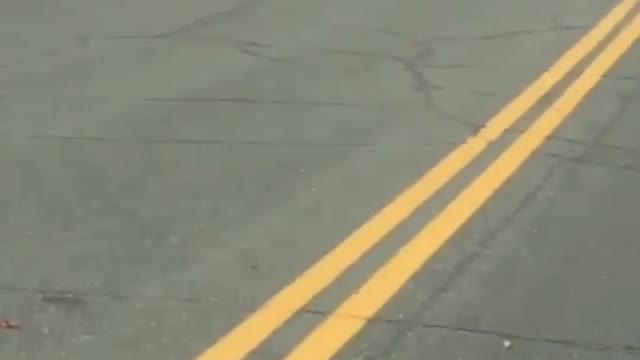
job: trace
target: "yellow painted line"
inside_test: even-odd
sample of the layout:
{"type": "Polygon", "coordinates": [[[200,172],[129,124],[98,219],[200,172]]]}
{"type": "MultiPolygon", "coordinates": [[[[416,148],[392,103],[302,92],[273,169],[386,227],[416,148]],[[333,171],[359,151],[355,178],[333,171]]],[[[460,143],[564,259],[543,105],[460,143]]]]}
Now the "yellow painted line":
{"type": "Polygon", "coordinates": [[[547,110],[519,137],[477,178],[464,190],[437,216],[429,223],[408,243],[402,248],[322,323],[289,354],[286,360],[315,360],[330,359],[355,335],[363,328],[369,319],[377,313],[397,292],[458,229],[514,174],[581,102],[612,67],[634,44],[640,36],[640,15],[638,15],[605,49],[551,107],[547,110]]]}
{"type": "Polygon", "coordinates": [[[558,59],[551,67],[505,107],[489,120],[484,128],[450,153],[435,166],[327,254],[269,300],[257,310],[197,358],[197,360],[241,360],[265,340],[319,293],[333,282],[376,244],[410,215],[423,203],[446,184],[480,154],[489,144],[497,139],[542,97],[561,80],[617,26],[634,6],[636,0],[623,0],[588,33],[577,43],[558,59]]]}

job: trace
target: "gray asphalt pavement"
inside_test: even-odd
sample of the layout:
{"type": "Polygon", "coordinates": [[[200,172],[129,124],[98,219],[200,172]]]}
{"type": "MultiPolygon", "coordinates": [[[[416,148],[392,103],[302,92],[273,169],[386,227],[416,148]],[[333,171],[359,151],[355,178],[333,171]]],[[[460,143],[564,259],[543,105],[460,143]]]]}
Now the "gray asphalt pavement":
{"type": "MultiPolygon", "coordinates": [[[[566,0],[423,0],[218,0],[40,1],[4,0],[0,3],[0,314],[22,324],[19,331],[0,330],[0,360],[192,360],[322,256],[478,128],[588,31],[617,2],[566,0]]],[[[366,327],[339,355],[339,359],[439,359],[465,360],[536,359],[632,359],[640,357],[640,288],[633,279],[638,272],[640,185],[640,50],[635,46],[529,162],[366,327]]],[[[497,146],[386,241],[252,354],[251,359],[280,359],[381,264],[503,148],[497,146]]]]}

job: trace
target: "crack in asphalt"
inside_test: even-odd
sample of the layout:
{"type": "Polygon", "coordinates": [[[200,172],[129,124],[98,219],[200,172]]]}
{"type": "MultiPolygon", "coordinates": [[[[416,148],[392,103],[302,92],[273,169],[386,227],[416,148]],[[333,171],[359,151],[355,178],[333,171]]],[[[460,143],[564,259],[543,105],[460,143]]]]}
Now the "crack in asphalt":
{"type": "Polygon", "coordinates": [[[56,289],[36,288],[32,288],[24,286],[14,285],[6,285],[0,285],[0,292],[26,293],[31,294],[40,298],[47,302],[47,299],[51,299],[66,298],[75,300],[76,302],[89,301],[97,301],[144,302],[154,301],[159,302],[167,302],[187,304],[202,304],[216,302],[215,298],[206,299],[190,297],[164,296],[137,296],[124,294],[91,292],[85,291],[75,291],[56,289]]]}
{"type": "Polygon", "coordinates": [[[326,107],[336,107],[353,108],[362,107],[364,104],[356,102],[335,101],[313,100],[283,99],[263,99],[255,98],[233,97],[149,97],[142,100],[146,102],[184,103],[236,103],[262,105],[276,105],[299,106],[326,107]]]}
{"type": "MultiPolygon", "coordinates": [[[[597,150],[597,149],[617,152],[628,156],[632,156],[638,154],[638,149],[636,148],[626,146],[607,143],[602,141],[602,139],[588,140],[583,139],[566,137],[557,135],[553,135],[546,138],[546,142],[553,141],[570,145],[578,146],[584,149],[592,147],[591,151],[597,150]]],[[[525,131],[518,129],[507,129],[504,134],[522,135],[525,131]]],[[[546,152],[555,156],[563,156],[568,159],[574,159],[577,157],[558,153],[546,152]]],[[[585,156],[581,152],[578,157],[582,156],[584,159],[579,160],[585,160],[590,156],[585,156]]],[[[540,153],[546,153],[543,149],[540,153]]]]}
{"type": "MultiPolygon", "coordinates": [[[[164,144],[203,145],[219,145],[228,144],[258,146],[284,146],[307,147],[327,147],[334,146],[372,148],[392,148],[410,145],[418,146],[441,145],[457,145],[458,141],[447,140],[425,143],[386,143],[382,144],[367,142],[347,142],[281,141],[211,138],[155,138],[133,137],[78,135],[44,134],[33,133],[20,136],[26,139],[37,141],[54,141],[87,142],[147,144],[151,143],[164,144]]],[[[541,150],[539,154],[574,162],[578,162],[602,166],[618,167],[622,169],[634,169],[635,167],[628,165],[613,164],[595,161],[585,158],[579,158],[561,153],[541,150]]],[[[604,149],[618,152],[626,155],[638,153],[638,149],[610,144],[602,143],[590,143],[597,149],[604,149]]],[[[586,147],[589,141],[555,136],[550,136],[546,140],[586,147]]],[[[14,135],[5,133],[0,133],[0,139],[14,135]]],[[[516,134],[520,132],[511,131],[516,134]]]]}
{"type": "MultiPolygon", "coordinates": [[[[564,161],[580,164],[589,165],[636,172],[638,170],[638,166],[626,164],[616,164],[606,161],[597,161],[592,159],[594,153],[598,150],[603,148],[602,144],[604,139],[616,126],[620,124],[625,117],[631,104],[636,101],[640,95],[640,84],[630,91],[617,96],[618,106],[614,115],[598,130],[593,138],[589,140],[582,141],[584,148],[579,155],[573,157],[569,156],[563,156],[559,154],[548,154],[564,161]]],[[[607,148],[617,151],[631,158],[638,156],[638,148],[632,148],[616,145],[607,145],[607,148]]],[[[633,79],[635,76],[625,76],[624,79],[633,79]]]]}
{"type": "MultiPolygon", "coordinates": [[[[403,40],[411,43],[420,48],[422,52],[429,52],[433,42],[458,42],[484,40],[492,40],[509,37],[517,37],[559,32],[582,30],[589,29],[591,25],[579,25],[565,24],[559,18],[567,14],[563,11],[551,14],[551,23],[547,27],[523,29],[512,29],[486,33],[477,35],[439,36],[429,36],[424,39],[420,35],[370,24],[354,23],[347,23],[333,24],[334,27],[338,26],[346,28],[352,28],[371,33],[384,35],[388,37],[403,40]]],[[[274,0],[245,0],[228,9],[211,13],[195,19],[188,23],[167,31],[153,35],[137,34],[106,35],[102,37],[117,40],[156,40],[169,39],[178,41],[201,38],[206,39],[222,39],[211,35],[193,34],[194,30],[217,25],[218,23],[241,15],[252,10],[262,4],[274,0]]],[[[99,36],[94,36],[81,35],[83,39],[100,38],[99,36]]]]}
{"type": "Polygon", "coordinates": [[[323,147],[327,148],[332,147],[346,148],[361,147],[374,147],[374,145],[362,142],[344,142],[282,141],[257,140],[241,139],[222,139],[172,138],[133,138],[117,137],[95,136],[72,136],[49,134],[36,134],[26,136],[26,138],[34,140],[66,141],[71,142],[83,142],[120,143],[149,144],[169,144],[192,145],[239,145],[262,146],[285,147],[323,147]]]}
{"type": "Polygon", "coordinates": [[[468,135],[479,132],[484,125],[480,125],[466,120],[448,111],[437,105],[433,98],[432,91],[437,90],[447,91],[447,88],[432,83],[416,64],[409,60],[397,58],[397,61],[401,64],[403,68],[410,77],[412,81],[412,90],[422,96],[425,107],[443,115],[448,119],[456,123],[468,131],[468,135]]]}
{"type": "MultiPolygon", "coordinates": [[[[373,58],[390,61],[399,65],[409,77],[411,90],[421,97],[422,101],[426,108],[432,110],[468,130],[469,134],[478,132],[483,126],[465,120],[443,109],[434,102],[432,91],[441,91],[467,93],[472,93],[476,95],[495,95],[471,90],[453,89],[433,83],[424,73],[421,68],[430,66],[420,65],[415,62],[416,56],[408,58],[399,56],[381,53],[341,49],[331,49],[325,48],[320,50],[324,52],[349,56],[373,58]]],[[[418,57],[424,59],[428,54],[419,54],[418,57]]]]}
{"type": "Polygon", "coordinates": [[[624,119],[632,102],[637,101],[640,94],[640,85],[637,85],[634,89],[626,93],[619,95],[618,98],[619,104],[616,112],[610,121],[606,122],[604,126],[599,130],[582,154],[581,158],[589,157],[596,148],[598,143],[601,143],[604,138],[624,119]]]}
{"type": "Polygon", "coordinates": [[[267,60],[272,62],[283,63],[290,63],[290,60],[265,54],[261,50],[267,47],[259,43],[248,41],[246,42],[240,42],[235,45],[239,52],[240,52],[258,59],[267,60]]]}
{"type": "Polygon", "coordinates": [[[601,161],[590,159],[586,159],[582,157],[573,157],[558,153],[545,152],[540,155],[557,159],[563,162],[571,163],[580,165],[610,169],[610,170],[627,171],[636,173],[640,174],[640,166],[636,165],[624,164],[625,163],[620,164],[612,163],[608,161],[601,161]]]}
{"type": "Polygon", "coordinates": [[[422,48],[422,51],[430,51],[432,42],[458,42],[482,40],[493,40],[508,37],[516,37],[550,33],[583,30],[590,28],[590,26],[562,24],[558,19],[559,14],[553,14],[550,26],[541,28],[523,29],[515,29],[492,32],[478,35],[440,36],[430,36],[423,40],[419,35],[387,28],[366,24],[340,24],[344,26],[356,27],[374,33],[382,34],[392,38],[401,39],[414,44],[422,48]]]}
{"type": "Polygon", "coordinates": [[[499,32],[482,34],[481,35],[455,36],[443,36],[430,38],[430,41],[439,42],[450,42],[473,41],[478,41],[495,40],[510,37],[519,37],[543,34],[556,33],[561,32],[583,30],[590,28],[586,26],[565,25],[563,26],[554,26],[549,28],[533,29],[508,30],[499,32]]]}
{"type": "MultiPolygon", "coordinates": [[[[625,162],[619,163],[608,161],[594,159],[594,155],[597,151],[605,149],[614,151],[630,159],[637,158],[639,151],[638,147],[629,147],[612,144],[604,144],[603,140],[615,127],[619,125],[628,113],[630,106],[637,101],[640,94],[640,84],[630,91],[617,96],[618,106],[614,115],[598,130],[593,138],[589,140],[577,140],[573,139],[568,142],[584,146],[583,149],[577,156],[568,156],[564,154],[545,152],[546,156],[553,157],[565,162],[597,167],[607,168],[613,170],[620,170],[640,173],[640,165],[633,165],[625,162]]],[[[610,76],[610,78],[629,80],[634,80],[639,79],[635,76],[610,76]]]]}
{"type": "Polygon", "coordinates": [[[231,18],[241,15],[264,3],[268,2],[273,0],[244,0],[229,9],[221,11],[217,11],[195,19],[191,22],[183,25],[171,30],[151,36],[151,38],[163,38],[181,36],[200,29],[216,25],[231,18]]]}
{"type": "MultiPolygon", "coordinates": [[[[497,95],[491,92],[466,89],[455,89],[434,83],[423,73],[422,68],[435,69],[466,69],[475,68],[474,64],[422,64],[435,52],[431,44],[435,41],[460,41],[472,39],[493,39],[508,36],[519,36],[542,32],[575,30],[575,26],[561,26],[555,25],[550,28],[540,29],[513,30],[470,37],[433,37],[423,40],[409,34],[394,30],[373,26],[369,27],[363,26],[370,32],[408,41],[416,47],[416,53],[412,56],[406,57],[389,54],[343,49],[316,49],[316,51],[359,57],[376,58],[397,63],[410,78],[412,91],[419,95],[426,108],[442,115],[449,121],[456,123],[470,135],[478,132],[484,126],[467,120],[442,108],[433,99],[433,91],[467,93],[477,96],[492,96],[497,95]]],[[[117,39],[156,39],[171,38],[175,39],[177,35],[186,35],[196,28],[210,26],[218,20],[233,16],[253,7],[265,0],[247,0],[226,11],[213,13],[198,19],[189,24],[174,30],[159,35],[142,37],[133,35],[120,35],[117,39]]],[[[255,58],[277,63],[291,63],[291,59],[264,53],[264,49],[275,49],[274,45],[266,44],[251,40],[241,40],[225,39],[231,42],[238,51],[255,58]]],[[[266,99],[265,103],[295,105],[294,101],[283,100],[270,102],[266,99]]],[[[338,105],[313,101],[301,103],[318,106],[329,106],[338,105]]],[[[187,98],[177,99],[173,101],[208,101],[203,99],[187,98]]],[[[236,102],[256,103],[261,100],[235,99],[236,102]]],[[[235,101],[230,99],[212,99],[209,101],[235,101]]],[[[161,99],[148,99],[148,101],[161,101],[161,99]]]]}
{"type": "Polygon", "coordinates": [[[631,81],[635,82],[639,80],[640,80],[640,78],[639,76],[631,75],[606,75],[608,76],[604,76],[603,79],[620,80],[631,81]]]}
{"type": "MultiPolygon", "coordinates": [[[[404,143],[387,143],[383,144],[366,142],[347,142],[281,141],[238,139],[206,138],[153,138],[106,136],[43,134],[29,134],[25,135],[20,135],[24,138],[36,141],[58,141],[81,142],[124,143],[142,144],[157,143],[193,145],[219,145],[226,144],[268,146],[324,147],[336,146],[347,147],[382,148],[390,148],[401,147],[409,145],[421,146],[438,145],[454,145],[459,143],[457,141],[449,140],[444,140],[439,142],[419,143],[414,143],[410,144],[404,143]]],[[[607,144],[601,144],[595,143],[594,147],[626,153],[635,153],[637,149],[607,144]]],[[[568,155],[555,152],[545,151],[540,151],[538,154],[561,158],[570,161],[578,162],[576,161],[587,162],[591,160],[587,159],[578,159],[568,155]]],[[[558,137],[550,137],[546,139],[558,142],[583,146],[586,142],[582,140],[558,137]]],[[[4,134],[0,133],[0,139],[11,136],[8,134],[4,134]]],[[[593,162],[593,164],[608,165],[615,165],[611,164],[593,162]]]]}
{"type": "MultiPolygon", "coordinates": [[[[467,334],[485,336],[496,338],[501,342],[505,340],[556,345],[572,348],[587,350],[595,352],[622,353],[635,355],[640,353],[640,345],[630,344],[621,344],[560,338],[525,335],[513,332],[491,330],[460,326],[444,324],[421,322],[405,319],[391,319],[379,317],[364,318],[366,322],[391,325],[396,326],[406,326],[408,323],[410,327],[432,330],[438,330],[452,332],[460,334],[467,334]]],[[[303,313],[325,317],[329,315],[336,316],[343,318],[364,320],[359,316],[346,314],[340,314],[334,315],[329,312],[320,310],[304,310],[303,313]]],[[[364,354],[359,357],[360,360],[388,359],[392,354],[386,351],[382,353],[372,353],[364,354]]]]}

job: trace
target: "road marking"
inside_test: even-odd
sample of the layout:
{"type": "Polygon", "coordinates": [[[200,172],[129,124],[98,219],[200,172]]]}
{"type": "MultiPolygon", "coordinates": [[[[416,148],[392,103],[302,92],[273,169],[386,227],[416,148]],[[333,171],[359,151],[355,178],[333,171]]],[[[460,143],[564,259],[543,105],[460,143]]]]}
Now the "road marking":
{"type": "Polygon", "coordinates": [[[484,171],[439,214],[402,248],[323,322],[317,327],[287,356],[286,360],[330,359],[354,336],[362,329],[369,319],[377,313],[397,292],[460,227],[509,179],[575,109],[619,59],[631,48],[640,36],[640,15],[637,15],[606,48],[547,110],[520,136],[484,171]]]}
{"type": "Polygon", "coordinates": [[[197,358],[197,360],[241,360],[264,341],[318,294],[326,288],[434,194],[445,185],[509,128],[601,42],[625,17],[633,7],[637,0],[624,0],[617,5],[584,37],[557,60],[550,68],[500,111],[475,135],[468,139],[445,157],[435,166],[327,254],[274,296],[197,358]]]}

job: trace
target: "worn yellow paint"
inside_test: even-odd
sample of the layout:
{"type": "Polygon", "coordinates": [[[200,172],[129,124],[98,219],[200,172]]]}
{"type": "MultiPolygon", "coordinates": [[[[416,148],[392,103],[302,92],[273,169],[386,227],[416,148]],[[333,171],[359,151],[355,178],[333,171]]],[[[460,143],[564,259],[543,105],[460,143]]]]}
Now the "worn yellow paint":
{"type": "Polygon", "coordinates": [[[526,161],[532,155],[593,89],[599,81],[634,44],[640,35],[640,15],[638,15],[606,48],[567,89],[528,129],[440,213],[403,247],[371,277],[290,353],[286,360],[316,360],[329,359],[339,351],[348,341],[364,327],[368,319],[375,315],[424,264],[526,161]]]}
{"type": "Polygon", "coordinates": [[[423,176],[405,190],[386,206],[345,239],[336,247],[314,264],[208,349],[198,356],[196,360],[236,360],[243,359],[304,306],[334,281],[380,241],[478,156],[492,142],[498,138],[532,107],[535,103],[558,83],[616,27],[635,4],[636,0],[625,0],[620,3],[590,31],[563,55],[544,73],[525,89],[505,107],[489,120],[483,129],[456,148],[423,176]]]}

